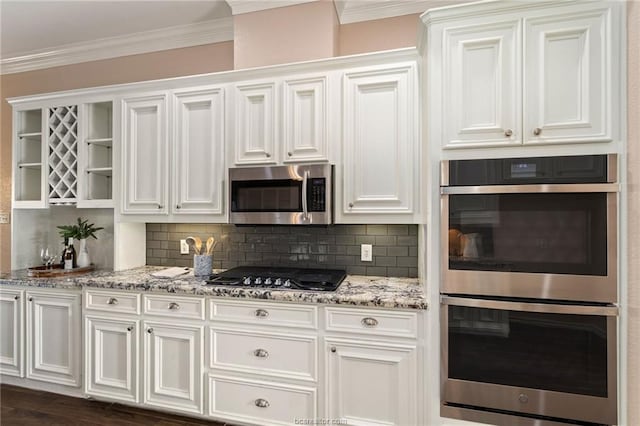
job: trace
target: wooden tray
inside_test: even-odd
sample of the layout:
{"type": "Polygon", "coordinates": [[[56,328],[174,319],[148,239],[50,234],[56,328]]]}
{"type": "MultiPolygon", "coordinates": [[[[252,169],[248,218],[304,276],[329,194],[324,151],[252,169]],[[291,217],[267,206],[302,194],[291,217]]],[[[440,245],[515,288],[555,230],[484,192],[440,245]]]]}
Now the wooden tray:
{"type": "Polygon", "coordinates": [[[94,266],[82,267],[74,268],[70,270],[68,269],[63,269],[62,265],[57,264],[50,267],[42,266],[28,268],[28,277],[60,277],[65,276],[82,274],[90,272],[94,270],[94,266]]]}

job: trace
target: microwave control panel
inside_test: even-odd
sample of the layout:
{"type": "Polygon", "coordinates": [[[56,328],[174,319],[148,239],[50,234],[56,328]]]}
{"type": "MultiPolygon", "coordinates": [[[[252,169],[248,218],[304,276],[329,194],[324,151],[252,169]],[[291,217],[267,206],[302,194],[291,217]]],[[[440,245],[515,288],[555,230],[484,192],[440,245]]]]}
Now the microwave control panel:
{"type": "Polygon", "coordinates": [[[309,212],[326,212],[326,178],[312,178],[308,180],[310,185],[307,195],[308,208],[309,212]]]}

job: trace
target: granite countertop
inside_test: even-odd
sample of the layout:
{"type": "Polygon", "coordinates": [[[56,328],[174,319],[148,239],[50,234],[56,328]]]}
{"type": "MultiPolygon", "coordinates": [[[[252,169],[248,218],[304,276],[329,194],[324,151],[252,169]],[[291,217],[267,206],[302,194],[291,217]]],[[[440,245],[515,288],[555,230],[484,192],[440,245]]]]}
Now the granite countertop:
{"type": "Polygon", "coordinates": [[[146,266],[122,271],[96,271],[82,275],[54,278],[36,278],[28,277],[26,269],[0,275],[0,285],[24,286],[44,288],[75,289],[89,288],[171,293],[196,295],[269,300],[304,303],[335,304],[406,309],[426,309],[427,305],[423,288],[417,278],[401,278],[348,275],[336,292],[322,292],[291,290],[278,290],[206,285],[202,279],[189,274],[169,279],[153,277],[150,273],[164,269],[164,267],[146,266]]]}

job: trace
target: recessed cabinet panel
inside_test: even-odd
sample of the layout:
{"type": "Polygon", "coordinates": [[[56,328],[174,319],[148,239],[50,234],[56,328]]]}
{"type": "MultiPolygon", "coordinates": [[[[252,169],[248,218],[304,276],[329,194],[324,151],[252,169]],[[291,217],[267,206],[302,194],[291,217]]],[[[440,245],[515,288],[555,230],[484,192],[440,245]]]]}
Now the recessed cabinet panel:
{"type": "Polygon", "coordinates": [[[152,96],[127,99],[123,101],[123,164],[124,168],[123,189],[124,213],[167,213],[167,187],[168,183],[167,162],[167,150],[168,146],[166,109],[167,99],[166,94],[152,96]]]}
{"type": "Polygon", "coordinates": [[[275,83],[266,83],[262,84],[236,86],[235,94],[235,142],[235,164],[268,164],[276,162],[277,156],[275,149],[276,132],[275,97],[275,83]]]}
{"type": "Polygon", "coordinates": [[[23,377],[23,363],[22,359],[23,349],[23,319],[22,315],[23,311],[23,292],[19,290],[3,290],[0,293],[0,374],[23,377]]]}
{"type": "Polygon", "coordinates": [[[609,18],[610,10],[603,9],[583,12],[575,12],[570,15],[555,15],[525,20],[525,46],[524,65],[527,77],[525,88],[525,120],[524,139],[526,143],[549,142],[584,142],[593,141],[606,142],[612,140],[610,111],[612,98],[611,79],[616,77],[609,74],[611,56],[609,18]]]}
{"type": "Polygon", "coordinates": [[[285,152],[283,158],[284,162],[293,161],[327,161],[327,82],[326,77],[285,81],[284,86],[283,113],[285,152]]]}
{"type": "Polygon", "coordinates": [[[138,402],[138,330],[137,321],[87,317],[85,323],[85,360],[86,392],[91,395],[101,396],[124,401],[138,402]]]}
{"type": "Polygon", "coordinates": [[[145,396],[144,403],[159,407],[200,414],[202,413],[202,366],[204,361],[203,350],[203,326],[174,325],[159,323],[145,322],[144,327],[145,396]]]}
{"type": "Polygon", "coordinates": [[[520,142],[521,93],[520,60],[518,53],[520,24],[518,20],[505,22],[457,27],[444,30],[445,54],[443,60],[443,74],[444,82],[443,93],[444,115],[446,122],[443,143],[444,147],[488,145],[502,145],[520,142]]]}
{"type": "Polygon", "coordinates": [[[414,346],[396,345],[388,345],[366,342],[326,339],[327,367],[327,418],[344,419],[350,425],[410,425],[417,424],[417,399],[416,350],[414,346]]]}
{"type": "Polygon", "coordinates": [[[175,180],[174,187],[175,201],[172,205],[172,213],[177,214],[222,214],[222,183],[224,179],[224,167],[223,154],[224,134],[223,93],[221,89],[203,91],[178,93],[175,98],[175,123],[174,136],[175,180]]]}
{"type": "Polygon", "coordinates": [[[80,386],[80,367],[81,363],[80,350],[80,295],[75,295],[46,293],[46,294],[27,292],[27,378],[74,386],[80,386]]]}
{"type": "Polygon", "coordinates": [[[415,102],[417,95],[414,64],[405,67],[349,73],[345,75],[344,86],[345,90],[344,143],[344,174],[343,213],[346,215],[354,213],[412,213],[414,209],[414,190],[417,159],[417,134],[415,122],[417,110],[415,102]]]}

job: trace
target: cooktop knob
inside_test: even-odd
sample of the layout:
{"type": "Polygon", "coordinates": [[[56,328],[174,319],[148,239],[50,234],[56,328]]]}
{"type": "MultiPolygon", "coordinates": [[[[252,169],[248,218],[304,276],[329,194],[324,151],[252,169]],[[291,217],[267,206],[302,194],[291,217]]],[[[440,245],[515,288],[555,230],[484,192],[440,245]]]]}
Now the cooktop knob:
{"type": "Polygon", "coordinates": [[[251,283],[251,277],[245,277],[243,281],[243,284],[246,285],[250,285],[251,283]]]}
{"type": "Polygon", "coordinates": [[[286,287],[291,287],[291,283],[289,279],[288,279],[284,282],[283,286],[286,287]]]}
{"type": "Polygon", "coordinates": [[[262,278],[260,277],[256,277],[255,280],[255,284],[258,285],[262,284],[262,278]]]}
{"type": "Polygon", "coordinates": [[[272,283],[272,281],[270,277],[269,277],[267,278],[266,278],[264,282],[266,286],[267,285],[271,285],[272,283]]]}
{"type": "Polygon", "coordinates": [[[275,282],[274,283],[275,286],[280,286],[282,285],[282,281],[281,278],[276,278],[275,282]]]}

